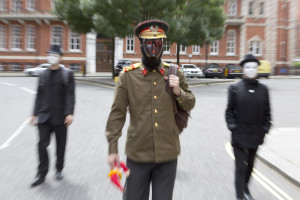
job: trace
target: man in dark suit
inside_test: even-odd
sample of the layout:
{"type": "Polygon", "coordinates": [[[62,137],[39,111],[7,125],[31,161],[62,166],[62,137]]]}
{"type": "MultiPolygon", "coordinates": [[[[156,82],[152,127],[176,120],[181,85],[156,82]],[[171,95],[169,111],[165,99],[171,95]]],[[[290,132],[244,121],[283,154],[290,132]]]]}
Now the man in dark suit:
{"type": "Polygon", "coordinates": [[[59,180],[63,179],[62,173],[64,162],[65,149],[67,136],[67,128],[72,122],[75,102],[74,79],[72,71],[60,64],[62,54],[61,49],[58,45],[52,45],[48,53],[49,68],[41,73],[39,77],[39,82],[33,115],[31,121],[32,126],[38,124],[39,136],[38,148],[39,160],[38,172],[31,185],[33,187],[43,183],[48,170],[49,162],[47,148],[50,142],[50,137],[52,132],[55,132],[56,140],[56,152],[57,156],[56,165],[56,179],[59,180]],[[36,118],[38,119],[36,124],[36,118]]]}
{"type": "Polygon", "coordinates": [[[269,96],[269,92],[267,86],[261,83],[259,83],[257,79],[258,67],[260,63],[252,54],[248,54],[240,64],[243,68],[243,79],[240,81],[230,86],[228,92],[228,102],[225,116],[228,128],[232,133],[232,140],[231,142],[233,147],[235,158],[235,183],[237,200],[253,200],[248,187],[250,181],[256,155],[259,145],[263,144],[265,134],[269,132],[271,125],[271,112],[269,96]]]}

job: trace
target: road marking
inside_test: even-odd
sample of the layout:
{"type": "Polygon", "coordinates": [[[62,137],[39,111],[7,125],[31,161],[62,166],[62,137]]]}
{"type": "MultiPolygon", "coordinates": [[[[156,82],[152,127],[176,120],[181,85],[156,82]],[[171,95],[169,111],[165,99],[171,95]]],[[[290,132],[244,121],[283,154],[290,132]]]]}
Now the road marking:
{"type": "Polygon", "coordinates": [[[14,86],[16,85],[11,83],[5,82],[0,82],[1,84],[9,86],[14,86]]]}
{"type": "Polygon", "coordinates": [[[211,86],[218,85],[227,84],[234,83],[232,82],[224,82],[220,83],[204,83],[188,86],[191,88],[196,87],[211,86]]]}
{"type": "Polygon", "coordinates": [[[32,90],[25,87],[18,87],[21,89],[32,94],[36,94],[36,92],[32,90]]]}
{"type": "Polygon", "coordinates": [[[0,146],[0,150],[1,150],[8,147],[13,139],[16,138],[27,125],[29,122],[31,118],[28,118],[28,119],[24,121],[21,125],[7,140],[0,146]]]}
{"type": "MultiPolygon", "coordinates": [[[[254,179],[259,183],[268,191],[279,200],[295,200],[292,198],[283,191],[276,185],[266,177],[257,170],[258,169],[253,168],[252,177],[253,175],[254,179]]],[[[230,157],[234,160],[235,160],[234,154],[233,154],[231,145],[228,141],[225,145],[226,150],[230,157]]]]}
{"type": "Polygon", "coordinates": [[[93,83],[80,80],[76,80],[76,82],[79,82],[93,85],[101,86],[109,88],[114,88],[116,87],[108,86],[103,84],[97,83],[93,83]]]}

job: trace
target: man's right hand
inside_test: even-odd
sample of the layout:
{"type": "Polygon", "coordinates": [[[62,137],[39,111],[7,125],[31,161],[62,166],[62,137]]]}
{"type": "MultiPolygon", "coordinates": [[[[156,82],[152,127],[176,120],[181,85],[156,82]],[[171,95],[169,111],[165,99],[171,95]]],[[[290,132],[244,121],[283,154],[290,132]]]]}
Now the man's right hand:
{"type": "Polygon", "coordinates": [[[111,167],[112,168],[116,167],[115,166],[115,163],[119,168],[120,166],[119,155],[117,154],[109,154],[107,159],[108,163],[111,167]]]}
{"type": "Polygon", "coordinates": [[[32,116],[30,122],[30,123],[32,126],[36,126],[37,125],[36,120],[36,116],[32,116]]]}

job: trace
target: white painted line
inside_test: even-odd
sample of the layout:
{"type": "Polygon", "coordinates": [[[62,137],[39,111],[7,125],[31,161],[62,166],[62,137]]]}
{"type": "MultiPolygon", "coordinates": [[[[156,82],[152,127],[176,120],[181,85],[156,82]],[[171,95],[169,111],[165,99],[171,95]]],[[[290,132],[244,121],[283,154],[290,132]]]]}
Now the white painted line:
{"type": "Polygon", "coordinates": [[[75,81],[78,82],[79,82],[87,84],[95,85],[109,88],[116,88],[111,86],[110,86],[98,83],[94,83],[86,81],[78,80],[75,81]]]}
{"type": "Polygon", "coordinates": [[[11,83],[5,82],[0,82],[1,84],[9,86],[14,86],[16,85],[11,83]]]}
{"type": "MultiPolygon", "coordinates": [[[[258,169],[253,168],[252,176],[268,191],[279,200],[295,200],[292,198],[283,191],[276,185],[266,177],[257,170],[258,169]]],[[[228,141],[225,145],[225,148],[230,157],[234,160],[235,160],[234,154],[233,154],[231,145],[228,141]]]]}
{"type": "Polygon", "coordinates": [[[18,87],[21,89],[32,94],[36,94],[36,92],[32,90],[25,87],[18,87]]]}
{"type": "Polygon", "coordinates": [[[1,150],[8,147],[13,139],[16,138],[27,125],[29,122],[31,118],[28,118],[28,119],[24,121],[20,127],[4,142],[0,147],[0,151],[1,150]]]}

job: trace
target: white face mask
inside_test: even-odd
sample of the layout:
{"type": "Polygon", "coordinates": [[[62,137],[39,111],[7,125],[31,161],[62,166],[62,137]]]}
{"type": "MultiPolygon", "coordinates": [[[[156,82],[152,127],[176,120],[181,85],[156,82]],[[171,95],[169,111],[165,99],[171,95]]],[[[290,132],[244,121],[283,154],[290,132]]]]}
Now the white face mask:
{"type": "Polygon", "coordinates": [[[244,64],[243,67],[243,73],[245,78],[250,79],[255,79],[257,75],[258,71],[258,63],[256,62],[248,62],[244,64]]]}
{"type": "Polygon", "coordinates": [[[48,55],[47,59],[49,64],[54,65],[55,65],[59,64],[60,60],[60,55],[58,54],[48,54],[48,55]]]}

